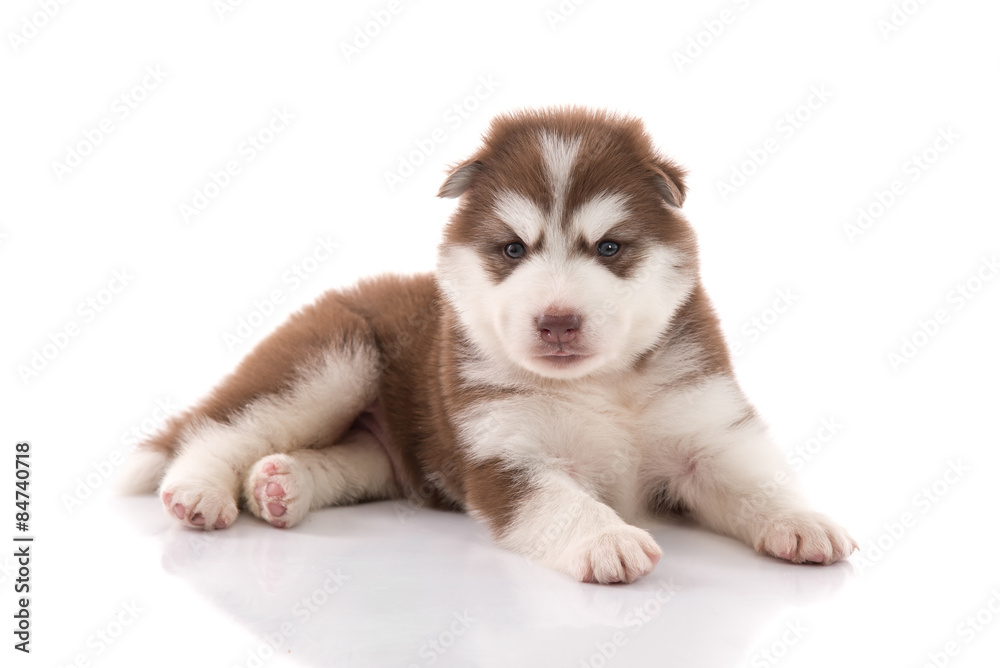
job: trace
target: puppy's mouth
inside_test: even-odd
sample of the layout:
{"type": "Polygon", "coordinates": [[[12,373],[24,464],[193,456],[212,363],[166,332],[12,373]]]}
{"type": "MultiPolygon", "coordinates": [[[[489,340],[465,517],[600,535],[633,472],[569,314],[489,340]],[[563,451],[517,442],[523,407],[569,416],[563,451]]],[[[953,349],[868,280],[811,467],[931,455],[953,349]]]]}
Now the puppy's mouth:
{"type": "Polygon", "coordinates": [[[579,350],[571,349],[563,345],[558,345],[538,352],[535,357],[548,363],[560,366],[567,366],[583,360],[590,357],[590,354],[579,350]]]}

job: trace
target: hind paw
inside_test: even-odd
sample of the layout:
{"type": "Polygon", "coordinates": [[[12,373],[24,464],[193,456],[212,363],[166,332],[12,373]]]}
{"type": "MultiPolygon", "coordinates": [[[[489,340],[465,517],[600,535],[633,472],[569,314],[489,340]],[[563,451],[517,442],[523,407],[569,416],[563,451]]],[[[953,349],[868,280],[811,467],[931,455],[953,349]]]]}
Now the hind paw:
{"type": "Polygon", "coordinates": [[[187,527],[206,530],[225,529],[233,524],[238,514],[236,499],[223,490],[187,483],[173,483],[164,486],[160,495],[165,511],[172,517],[180,521],[187,527]]]}
{"type": "Polygon", "coordinates": [[[251,468],[246,485],[246,494],[249,507],[254,514],[278,528],[285,528],[293,526],[302,520],[308,512],[311,495],[307,475],[290,455],[277,454],[264,457],[251,468]]]}

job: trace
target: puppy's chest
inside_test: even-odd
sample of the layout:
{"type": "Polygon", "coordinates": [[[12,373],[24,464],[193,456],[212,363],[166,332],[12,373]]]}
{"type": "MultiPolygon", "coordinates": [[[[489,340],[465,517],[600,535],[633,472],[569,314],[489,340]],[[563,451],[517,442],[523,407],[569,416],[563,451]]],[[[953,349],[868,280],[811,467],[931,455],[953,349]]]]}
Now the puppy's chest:
{"type": "Polygon", "coordinates": [[[563,456],[586,458],[593,457],[600,459],[617,451],[632,451],[641,447],[647,439],[650,423],[650,398],[637,392],[611,388],[601,388],[587,392],[560,394],[548,398],[554,414],[565,415],[565,432],[573,437],[565,439],[552,438],[550,443],[543,444],[543,448],[563,456]]]}
{"type": "Polygon", "coordinates": [[[533,465],[540,464],[561,469],[579,479],[610,481],[617,476],[634,477],[643,450],[650,446],[656,401],[649,388],[638,386],[598,386],[534,392],[487,402],[465,424],[467,435],[466,446],[477,457],[498,457],[515,464],[533,465]]]}

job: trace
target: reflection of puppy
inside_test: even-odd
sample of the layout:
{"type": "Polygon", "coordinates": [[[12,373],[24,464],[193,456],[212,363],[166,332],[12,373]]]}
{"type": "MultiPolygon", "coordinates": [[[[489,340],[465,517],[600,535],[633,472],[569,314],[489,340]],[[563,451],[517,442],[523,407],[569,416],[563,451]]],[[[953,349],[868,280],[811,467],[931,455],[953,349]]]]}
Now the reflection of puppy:
{"type": "Polygon", "coordinates": [[[517,113],[495,119],[479,152],[452,172],[438,194],[461,201],[443,236],[436,275],[378,278],[321,297],[265,339],[201,404],[173,420],[164,433],[148,442],[134,463],[140,486],[158,487],[168,513],[192,528],[221,529],[233,524],[241,497],[251,512],[277,526],[293,526],[312,508],[396,496],[466,510],[485,523],[500,544],[586,582],[630,582],[651,570],[662,552],[647,532],[627,523],[650,511],[686,510],[706,525],[770,554],[795,562],[829,563],[845,558],[855,548],[849,535],[801,500],[759,417],[736,384],[715,315],[699,280],[695,237],[680,208],[686,196],[682,170],[656,153],[638,120],[573,109],[517,113]]]}

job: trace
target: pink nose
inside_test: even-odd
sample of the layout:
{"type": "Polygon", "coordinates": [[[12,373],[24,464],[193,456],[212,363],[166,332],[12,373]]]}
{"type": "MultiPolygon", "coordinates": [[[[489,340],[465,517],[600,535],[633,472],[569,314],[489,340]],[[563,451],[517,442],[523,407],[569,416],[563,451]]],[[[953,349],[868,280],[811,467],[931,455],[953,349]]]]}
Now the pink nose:
{"type": "Polygon", "coordinates": [[[553,315],[547,314],[539,317],[537,325],[542,340],[548,343],[565,343],[573,340],[576,336],[581,324],[581,317],[575,314],[563,315],[553,315]]]}

